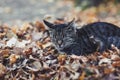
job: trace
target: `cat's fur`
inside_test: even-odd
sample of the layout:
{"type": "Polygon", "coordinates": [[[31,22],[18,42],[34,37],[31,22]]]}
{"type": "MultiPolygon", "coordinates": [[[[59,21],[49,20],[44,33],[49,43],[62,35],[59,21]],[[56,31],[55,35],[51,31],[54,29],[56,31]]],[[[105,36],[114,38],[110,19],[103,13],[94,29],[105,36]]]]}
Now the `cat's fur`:
{"type": "Polygon", "coordinates": [[[79,29],[76,28],[76,26],[74,26],[74,20],[73,20],[70,22],[62,24],[53,24],[45,20],[44,19],[44,23],[48,26],[51,39],[57,49],[58,50],[62,52],[64,52],[68,54],[72,54],[81,55],[92,53],[96,51],[102,52],[108,49],[111,49],[111,44],[115,45],[116,47],[120,48],[120,28],[110,23],[102,22],[97,22],[86,25],[79,29]]]}

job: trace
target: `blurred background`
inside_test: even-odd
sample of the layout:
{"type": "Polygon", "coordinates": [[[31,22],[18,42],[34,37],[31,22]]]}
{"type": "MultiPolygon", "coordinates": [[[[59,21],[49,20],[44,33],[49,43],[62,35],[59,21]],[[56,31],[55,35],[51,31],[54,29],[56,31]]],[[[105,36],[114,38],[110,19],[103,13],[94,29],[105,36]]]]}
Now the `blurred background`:
{"type": "Polygon", "coordinates": [[[21,24],[23,22],[32,22],[37,20],[41,20],[45,17],[43,16],[49,15],[55,18],[63,18],[68,17],[66,18],[71,18],[75,17],[76,18],[78,22],[87,23],[101,20],[104,21],[113,22],[113,23],[117,22],[120,18],[120,0],[1,0],[0,5],[0,24],[1,24],[5,23],[14,25],[15,24],[21,24]]]}
{"type": "Polygon", "coordinates": [[[46,15],[54,15],[55,17],[62,16],[66,13],[69,12],[72,7],[73,7],[71,3],[69,2],[67,3],[66,1],[62,0],[1,0],[0,3],[0,23],[16,24],[20,24],[23,21],[33,21],[37,19],[44,19],[42,18],[46,15]]]}

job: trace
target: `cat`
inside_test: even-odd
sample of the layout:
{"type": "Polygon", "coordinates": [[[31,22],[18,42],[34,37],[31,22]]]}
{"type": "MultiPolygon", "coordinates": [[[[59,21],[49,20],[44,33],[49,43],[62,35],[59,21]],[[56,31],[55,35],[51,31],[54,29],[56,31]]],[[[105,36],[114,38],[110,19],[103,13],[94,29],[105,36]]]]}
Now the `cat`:
{"type": "Polygon", "coordinates": [[[111,48],[112,43],[114,45],[118,48],[120,48],[120,28],[117,26],[110,23],[104,22],[96,22],[92,23],[82,26],[82,28],[78,29],[75,25],[75,21],[74,19],[71,21],[66,23],[60,24],[54,24],[49,22],[45,20],[43,20],[44,24],[47,26],[50,36],[51,40],[54,44],[57,50],[61,52],[67,53],[67,54],[84,55],[92,53],[97,51],[101,53],[108,49],[112,49],[111,48]]]}

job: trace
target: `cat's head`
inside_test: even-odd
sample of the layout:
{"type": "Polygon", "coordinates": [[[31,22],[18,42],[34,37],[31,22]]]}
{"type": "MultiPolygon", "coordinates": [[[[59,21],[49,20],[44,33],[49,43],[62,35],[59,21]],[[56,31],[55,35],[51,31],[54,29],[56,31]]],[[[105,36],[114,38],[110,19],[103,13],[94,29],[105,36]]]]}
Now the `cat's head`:
{"type": "Polygon", "coordinates": [[[75,23],[74,18],[72,21],[62,24],[54,24],[49,22],[45,20],[43,20],[45,25],[46,25],[50,34],[51,39],[54,44],[55,44],[56,48],[60,50],[61,51],[65,48],[70,47],[73,43],[74,45],[76,34],[76,29],[74,25],[74,21],[75,23]]]}

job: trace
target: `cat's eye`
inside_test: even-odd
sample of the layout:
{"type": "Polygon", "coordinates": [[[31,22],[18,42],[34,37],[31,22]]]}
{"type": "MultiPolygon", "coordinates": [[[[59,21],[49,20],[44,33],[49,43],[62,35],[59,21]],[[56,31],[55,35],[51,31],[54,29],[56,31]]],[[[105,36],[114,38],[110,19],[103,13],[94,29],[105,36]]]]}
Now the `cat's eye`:
{"type": "Polygon", "coordinates": [[[72,31],[74,29],[72,28],[68,28],[69,31],[72,31]]]}
{"type": "Polygon", "coordinates": [[[73,30],[72,27],[66,27],[67,28],[65,30],[69,31],[73,30]]]}

